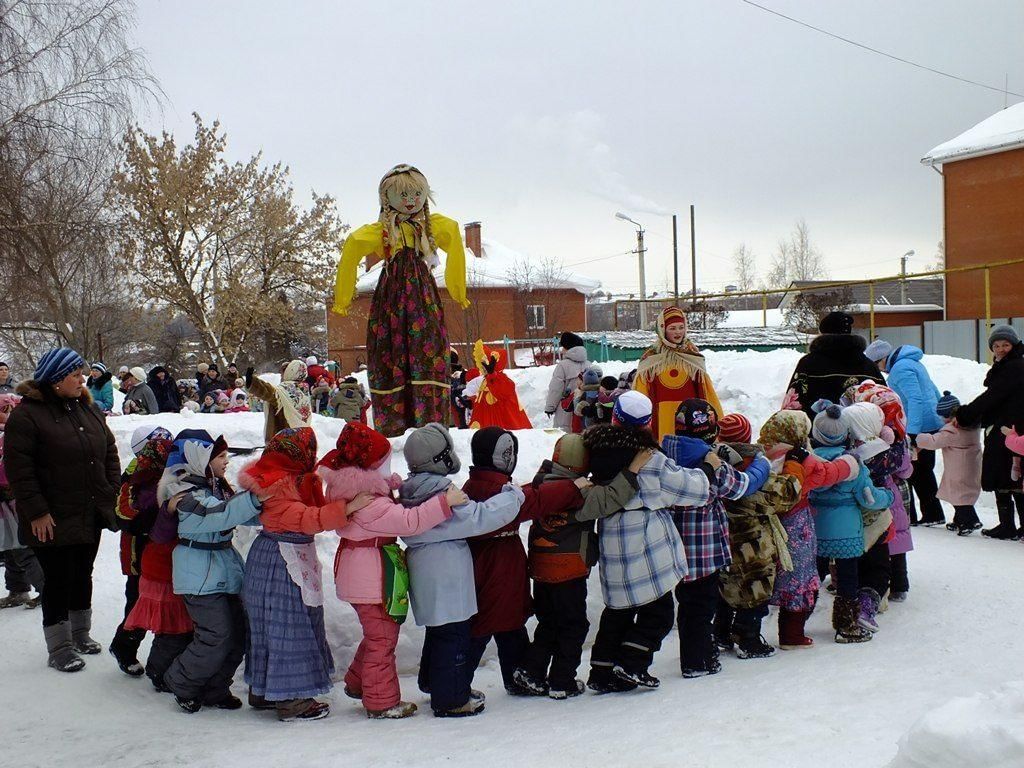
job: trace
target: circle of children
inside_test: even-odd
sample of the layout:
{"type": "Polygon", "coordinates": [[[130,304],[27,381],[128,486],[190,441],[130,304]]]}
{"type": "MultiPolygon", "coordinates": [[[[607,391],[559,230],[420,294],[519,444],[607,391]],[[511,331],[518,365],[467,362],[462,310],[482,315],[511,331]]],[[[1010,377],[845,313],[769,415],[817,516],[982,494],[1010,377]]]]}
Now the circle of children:
{"type": "MultiPolygon", "coordinates": [[[[344,677],[344,691],[372,718],[407,718],[418,708],[401,697],[394,650],[409,607],[425,632],[418,683],[436,717],[475,716],[484,710],[485,696],[470,685],[485,648],[494,638],[507,693],[567,700],[590,689],[604,695],[660,686],[650,671],[653,657],[676,623],[683,678],[718,674],[722,650],[740,659],[770,658],[777,650],[762,637],[761,622],[777,605],[781,649],[811,649],[804,627],[828,575],[835,643],[871,641],[888,602],[906,600],[913,459],[940,448],[946,473],[937,494],[957,507],[952,530],[965,535],[980,527],[973,509],[982,478],[981,426],[997,425],[1024,378],[1024,348],[1011,327],[996,327],[989,342],[996,356],[983,396],[958,411],[956,397],[937,393],[920,363],[921,351],[852,336],[852,317],[833,312],[797,368],[783,405],[756,434],[742,413],[723,414],[702,355],[688,338],[685,313],[670,307],[658,319],[658,339],[626,382],[592,381],[579,338],[566,333],[552,383],[549,413],[565,431],[528,486],[512,484],[518,449],[516,434],[494,425],[473,432],[469,478],[460,491],[451,483],[462,464],[446,426],[432,423],[407,433],[402,449],[410,474],[404,479],[391,473],[389,439],[354,418],[346,423],[334,448],[318,461],[314,429],[294,426],[272,433],[260,458],[240,471],[237,492],[224,480],[227,444],[203,431],[140,427],[132,439],[135,459],[124,476],[116,511],[124,529],[125,570],[139,594],[110,648],[125,673],[148,676],[158,691],[172,693],[183,711],[243,706],[228,690],[242,657],[250,707],[271,710],[283,721],[326,717],[334,667],[326,636],[315,534],[338,531],[333,589],[357,614],[364,636],[344,677]],[[604,604],[585,682],[576,678],[588,629],[587,575],[598,564],[604,604]],[[594,383],[612,393],[607,419],[574,406],[594,383]],[[232,545],[233,528],[262,525],[244,561],[232,545]],[[146,667],[134,657],[146,630],[155,635],[146,667]],[[531,614],[538,620],[532,641],[525,626],[531,614]],[[518,531],[531,521],[526,549],[518,531]]],[[[988,452],[1024,451],[1024,440],[1009,428],[989,431],[988,452]]],[[[77,654],[100,652],[87,632],[76,635],[75,652],[50,665],[69,671],[84,666],[77,654]]],[[[922,523],[944,522],[940,507],[924,511],[922,523]]],[[[1010,539],[1013,512],[992,535],[1010,539]]],[[[1021,500],[1019,460],[1009,459],[1016,472],[1015,498],[1021,500]]],[[[1,394],[5,421],[14,402],[1,394]]]]}

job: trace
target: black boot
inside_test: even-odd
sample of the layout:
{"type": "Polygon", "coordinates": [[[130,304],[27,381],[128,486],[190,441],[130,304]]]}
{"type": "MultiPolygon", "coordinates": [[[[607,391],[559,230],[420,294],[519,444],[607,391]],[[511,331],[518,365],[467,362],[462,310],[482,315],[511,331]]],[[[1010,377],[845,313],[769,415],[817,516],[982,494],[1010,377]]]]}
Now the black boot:
{"type": "Polygon", "coordinates": [[[719,648],[723,650],[732,650],[734,645],[733,634],[733,628],[735,612],[724,600],[720,600],[718,606],[713,623],[715,640],[719,648]]]}
{"type": "Polygon", "coordinates": [[[139,677],[145,674],[145,669],[137,658],[138,649],[145,635],[145,630],[138,629],[132,630],[125,630],[122,625],[117,631],[109,647],[110,654],[115,658],[121,671],[132,677],[139,677]]]}
{"type": "Polygon", "coordinates": [[[995,527],[982,530],[982,535],[989,538],[1004,540],[1016,540],[1020,538],[1015,524],[1013,500],[1011,493],[996,493],[996,503],[999,522],[995,527]]]}

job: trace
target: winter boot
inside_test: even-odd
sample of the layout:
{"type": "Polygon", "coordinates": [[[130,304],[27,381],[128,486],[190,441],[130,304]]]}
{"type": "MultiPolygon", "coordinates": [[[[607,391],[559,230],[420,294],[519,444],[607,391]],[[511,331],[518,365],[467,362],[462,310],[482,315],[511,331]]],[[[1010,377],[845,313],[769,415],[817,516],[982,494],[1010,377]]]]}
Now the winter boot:
{"type": "Polygon", "coordinates": [[[585,692],[586,687],[582,680],[575,680],[573,685],[565,689],[557,688],[550,688],[548,694],[549,698],[556,700],[563,700],[581,695],[585,692]]]}
{"type": "Polygon", "coordinates": [[[654,689],[660,687],[660,681],[657,677],[651,676],[647,670],[637,671],[630,671],[617,664],[612,671],[613,676],[626,683],[645,688],[654,689]]]}
{"type": "Polygon", "coordinates": [[[446,710],[433,710],[434,717],[449,718],[458,718],[474,716],[483,711],[485,706],[484,701],[471,695],[467,702],[462,706],[446,710]]]}
{"type": "Polygon", "coordinates": [[[811,611],[791,611],[780,608],[779,615],[779,647],[783,650],[795,650],[813,647],[813,640],[804,634],[804,627],[811,611]]]}
{"type": "Polygon", "coordinates": [[[72,645],[70,624],[66,621],[43,628],[47,649],[49,653],[48,660],[48,666],[63,672],[74,672],[85,668],[85,662],[75,651],[72,645]]]}
{"type": "Polygon", "coordinates": [[[905,602],[908,596],[908,592],[904,591],[890,591],[888,596],[890,601],[895,602],[905,602]]]}
{"type": "Polygon", "coordinates": [[[29,592],[15,592],[11,591],[6,597],[0,599],[0,609],[22,606],[27,606],[31,600],[29,592]]]}
{"type": "Polygon", "coordinates": [[[258,710],[272,710],[277,708],[277,703],[269,701],[263,696],[254,693],[250,687],[248,694],[248,703],[251,708],[258,710]]]}
{"type": "Polygon", "coordinates": [[[835,633],[835,643],[846,644],[867,642],[872,639],[872,634],[858,623],[860,605],[858,599],[837,595],[833,604],[832,623],[835,633]]]}
{"type": "Polygon", "coordinates": [[[367,709],[366,712],[368,718],[373,719],[401,719],[409,717],[415,714],[418,708],[416,704],[408,702],[401,701],[397,704],[384,710],[375,711],[367,709]]]}
{"type": "Polygon", "coordinates": [[[745,637],[736,637],[736,643],[735,654],[738,659],[750,659],[767,658],[772,656],[776,653],[776,648],[767,642],[763,636],[759,634],[755,636],[745,637]]]}
{"type": "Polygon", "coordinates": [[[139,677],[145,674],[145,668],[136,658],[137,649],[145,634],[145,630],[127,630],[119,628],[109,646],[109,653],[115,658],[121,671],[132,677],[139,677]]]}
{"type": "Polygon", "coordinates": [[[69,617],[71,629],[71,635],[73,646],[76,652],[83,654],[93,655],[101,653],[102,647],[99,643],[90,637],[89,632],[91,628],[92,609],[69,611],[69,617]]]}
{"type": "Polygon", "coordinates": [[[715,641],[720,649],[728,651],[733,649],[734,643],[733,630],[733,626],[735,614],[734,610],[721,600],[715,615],[713,627],[715,641]]]}
{"type": "Polygon", "coordinates": [[[858,600],[859,606],[859,611],[858,624],[865,629],[873,633],[878,631],[879,626],[876,620],[880,599],[877,593],[874,589],[868,587],[864,587],[859,590],[858,600]]]}
{"type": "Polygon", "coordinates": [[[304,698],[275,702],[277,717],[280,722],[295,722],[319,720],[328,716],[330,712],[330,705],[311,698],[304,698]]]}
{"type": "Polygon", "coordinates": [[[513,678],[515,682],[524,695],[537,696],[546,696],[549,692],[548,684],[544,681],[533,677],[528,671],[522,668],[517,668],[513,674],[513,678]]]}
{"type": "Polygon", "coordinates": [[[1012,498],[998,494],[996,500],[999,523],[994,527],[982,530],[982,535],[989,538],[1004,540],[1015,540],[1019,538],[1014,518],[1014,504],[1012,498]]]}
{"type": "Polygon", "coordinates": [[[237,710],[243,708],[243,702],[237,697],[229,693],[219,698],[204,700],[203,705],[209,707],[226,710],[237,710]]]}
{"type": "Polygon", "coordinates": [[[637,684],[628,681],[614,675],[611,667],[602,667],[592,667],[587,682],[587,687],[599,694],[625,692],[633,690],[637,688],[637,684]]]}
{"type": "Polygon", "coordinates": [[[175,695],[175,702],[184,713],[193,714],[199,712],[202,708],[202,702],[200,698],[194,698],[190,699],[175,695]]]}
{"type": "Polygon", "coordinates": [[[690,679],[717,674],[721,671],[721,664],[719,660],[719,648],[714,644],[699,666],[695,667],[684,667],[681,669],[683,678],[690,679]]]}

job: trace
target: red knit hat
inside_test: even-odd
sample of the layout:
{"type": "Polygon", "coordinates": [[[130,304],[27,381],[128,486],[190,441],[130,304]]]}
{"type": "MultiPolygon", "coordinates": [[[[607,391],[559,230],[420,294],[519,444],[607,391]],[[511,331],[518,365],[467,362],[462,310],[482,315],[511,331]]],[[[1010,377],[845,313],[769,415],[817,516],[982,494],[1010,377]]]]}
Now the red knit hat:
{"type": "Polygon", "coordinates": [[[722,442],[731,443],[750,443],[752,435],[752,426],[749,420],[741,414],[735,413],[731,413],[722,417],[719,422],[719,438],[722,442]]]}
{"type": "Polygon", "coordinates": [[[392,447],[386,436],[359,422],[347,422],[337,440],[336,448],[328,452],[318,464],[333,469],[344,467],[356,467],[367,469],[378,467],[391,453],[392,447]]]}

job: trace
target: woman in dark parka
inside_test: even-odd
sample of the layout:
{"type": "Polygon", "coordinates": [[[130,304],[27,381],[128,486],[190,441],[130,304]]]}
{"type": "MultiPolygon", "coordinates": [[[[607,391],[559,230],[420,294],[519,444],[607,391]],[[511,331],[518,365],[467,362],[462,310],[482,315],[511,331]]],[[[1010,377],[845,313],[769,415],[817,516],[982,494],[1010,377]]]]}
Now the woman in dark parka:
{"type": "Polygon", "coordinates": [[[43,626],[50,666],[61,671],[77,671],[85,666],[79,654],[97,654],[103,649],[90,636],[91,621],[92,570],[103,528],[115,529],[114,503],[119,486],[120,467],[114,438],[84,385],[84,360],[74,350],[64,348],[48,351],[39,361],[33,378],[18,385],[22,400],[9,417],[5,442],[5,463],[20,522],[19,537],[24,544],[32,548],[44,572],[45,583],[42,595],[43,626]]]}
{"type": "Polygon", "coordinates": [[[957,423],[965,427],[981,427],[986,429],[982,471],[982,489],[995,493],[999,520],[998,526],[981,531],[984,536],[1000,539],[1019,539],[1024,529],[1024,496],[1021,478],[1014,479],[1014,454],[1007,448],[1001,428],[1006,426],[1024,430],[1024,344],[1011,326],[1001,325],[992,329],[989,339],[989,347],[993,354],[994,362],[984,381],[985,391],[968,404],[961,406],[956,415],[957,423]],[[1020,521],[1020,529],[1014,519],[1014,504],[1020,521]]]}

